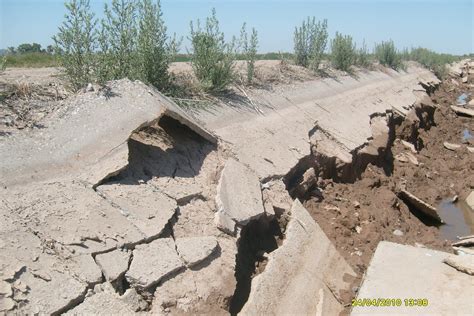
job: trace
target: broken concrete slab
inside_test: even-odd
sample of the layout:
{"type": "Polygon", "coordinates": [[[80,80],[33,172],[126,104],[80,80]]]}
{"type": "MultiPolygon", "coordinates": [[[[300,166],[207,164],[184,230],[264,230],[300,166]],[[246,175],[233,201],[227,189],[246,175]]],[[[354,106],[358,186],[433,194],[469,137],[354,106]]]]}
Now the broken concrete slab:
{"type": "Polygon", "coordinates": [[[131,252],[117,249],[106,253],[96,255],[95,260],[98,266],[99,266],[108,282],[113,282],[123,276],[128,269],[131,255],[131,252]]]}
{"type": "Polygon", "coordinates": [[[474,116],[474,111],[473,109],[469,109],[457,106],[451,106],[451,109],[457,114],[472,117],[474,116]]]}
{"type": "Polygon", "coordinates": [[[200,263],[204,261],[217,249],[218,245],[216,238],[212,236],[207,236],[203,237],[191,237],[177,238],[175,242],[176,242],[176,249],[179,255],[186,265],[188,267],[193,267],[200,263]]]}
{"type": "Polygon", "coordinates": [[[417,154],[418,152],[413,144],[404,140],[402,140],[400,141],[403,146],[408,149],[414,154],[417,154]]]}
{"type": "Polygon", "coordinates": [[[447,149],[454,151],[455,151],[461,148],[461,145],[459,144],[455,144],[447,142],[443,142],[443,146],[447,149]]]}
{"type": "Polygon", "coordinates": [[[168,197],[153,186],[142,184],[131,184],[112,183],[99,186],[96,190],[109,202],[120,210],[127,220],[140,230],[147,239],[155,238],[161,234],[165,228],[165,226],[175,213],[177,206],[176,201],[168,197]]]}
{"type": "Polygon", "coordinates": [[[452,255],[444,259],[443,262],[459,271],[466,273],[470,275],[474,275],[474,257],[470,256],[466,256],[452,255]]]}
{"type": "Polygon", "coordinates": [[[418,159],[412,153],[408,152],[404,152],[397,154],[395,157],[395,159],[401,162],[409,162],[417,166],[419,165],[418,159]]]}
{"type": "Polygon", "coordinates": [[[81,255],[74,256],[64,261],[65,266],[72,274],[88,284],[90,286],[102,282],[102,275],[101,271],[94,260],[92,256],[88,254],[79,254],[81,255]]]}
{"type": "Polygon", "coordinates": [[[128,315],[132,314],[136,311],[131,308],[128,304],[121,300],[118,294],[116,294],[111,286],[107,284],[105,284],[98,287],[94,288],[94,293],[86,298],[82,303],[65,313],[65,315],[97,315],[101,314],[118,315],[128,315]]]}
{"type": "Polygon", "coordinates": [[[249,297],[240,314],[245,315],[338,315],[344,308],[341,302],[340,291],[349,290],[351,277],[355,277],[355,273],[341,256],[318,225],[297,199],[292,205],[290,221],[287,226],[286,237],[282,245],[268,255],[268,262],[263,272],[253,278],[249,297]]]}
{"type": "Polygon", "coordinates": [[[474,288],[472,284],[472,276],[457,271],[442,262],[452,254],[438,251],[382,241],[378,245],[367,271],[356,299],[400,298],[402,306],[357,306],[352,309],[351,316],[366,315],[385,315],[389,314],[406,315],[471,315],[473,310],[472,299],[474,295],[474,288]],[[429,302],[427,306],[416,306],[405,304],[405,299],[425,299],[429,302]]]}
{"type": "Polygon", "coordinates": [[[265,213],[262,198],[262,194],[258,177],[248,168],[241,163],[231,157],[226,163],[223,170],[217,187],[216,204],[218,209],[216,215],[216,224],[224,228],[224,231],[229,232],[235,231],[234,225],[244,225],[253,219],[257,218],[265,213]]]}
{"type": "Polygon", "coordinates": [[[407,201],[417,209],[421,211],[422,213],[439,222],[439,223],[443,223],[443,221],[435,208],[411,193],[406,190],[402,189],[400,192],[401,197],[407,201]]]}
{"type": "Polygon", "coordinates": [[[127,280],[133,287],[144,288],[149,288],[155,285],[171,274],[185,267],[183,263],[180,259],[176,251],[173,239],[169,238],[160,238],[148,244],[137,245],[133,252],[133,259],[129,269],[126,273],[125,276],[127,280]]]}
{"type": "Polygon", "coordinates": [[[466,202],[469,207],[474,211],[474,191],[471,191],[471,192],[466,199],[466,202]]]}
{"type": "Polygon", "coordinates": [[[474,237],[472,237],[468,238],[462,239],[453,243],[452,242],[452,246],[460,247],[461,246],[474,246],[474,237]]]}

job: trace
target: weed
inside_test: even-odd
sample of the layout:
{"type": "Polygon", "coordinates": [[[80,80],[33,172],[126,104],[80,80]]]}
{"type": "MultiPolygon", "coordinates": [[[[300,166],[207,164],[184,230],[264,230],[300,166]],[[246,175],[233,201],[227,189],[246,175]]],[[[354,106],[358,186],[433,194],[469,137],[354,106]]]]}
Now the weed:
{"type": "Polygon", "coordinates": [[[371,65],[371,60],[365,40],[362,43],[361,47],[358,50],[357,48],[356,64],[361,67],[365,68],[369,68],[371,65]]]}
{"type": "Polygon", "coordinates": [[[395,47],[394,42],[391,40],[387,41],[383,41],[379,44],[376,45],[375,50],[375,54],[378,60],[382,65],[390,67],[396,70],[403,68],[403,66],[400,55],[395,47]]]}
{"type": "Polygon", "coordinates": [[[247,67],[247,84],[251,84],[253,80],[255,72],[255,62],[257,57],[258,39],[258,35],[256,30],[252,27],[252,32],[249,41],[246,29],[246,24],[244,23],[241,30],[241,45],[243,49],[243,55],[246,61],[247,67]]]}

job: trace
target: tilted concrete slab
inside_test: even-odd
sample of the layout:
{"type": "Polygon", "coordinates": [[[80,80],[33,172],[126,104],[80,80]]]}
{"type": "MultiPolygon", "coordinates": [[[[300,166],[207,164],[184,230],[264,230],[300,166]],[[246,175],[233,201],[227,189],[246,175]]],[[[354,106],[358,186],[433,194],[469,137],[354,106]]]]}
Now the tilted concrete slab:
{"type": "Polygon", "coordinates": [[[358,294],[357,299],[373,299],[386,298],[401,299],[401,306],[395,307],[386,307],[378,306],[364,307],[358,306],[353,308],[351,315],[470,315],[474,315],[474,306],[473,302],[474,292],[474,278],[466,273],[460,272],[442,262],[452,254],[428,249],[382,241],[377,248],[369,266],[358,294]],[[405,306],[405,299],[427,299],[429,304],[425,307],[413,306],[405,306]]]}
{"type": "Polygon", "coordinates": [[[286,235],[283,245],[268,255],[268,262],[263,273],[259,274],[252,280],[251,291],[248,300],[239,315],[338,315],[344,308],[340,302],[340,291],[350,290],[350,283],[345,281],[356,275],[335,248],[325,234],[298,200],[295,200],[292,206],[290,220],[287,226],[286,235]]]}
{"type": "Polygon", "coordinates": [[[391,111],[405,115],[420,100],[427,95],[425,89],[420,87],[420,83],[428,87],[432,87],[440,82],[430,71],[411,64],[405,72],[388,71],[384,72],[376,71],[358,74],[357,78],[347,76],[336,79],[321,79],[292,84],[290,89],[286,87],[276,87],[273,91],[257,90],[249,94],[253,101],[258,104],[263,114],[258,114],[253,111],[224,106],[210,111],[201,111],[196,115],[211,130],[231,145],[239,160],[256,171],[261,180],[276,175],[284,175],[304,157],[310,154],[308,134],[317,124],[331,135],[344,151],[350,152],[359,147],[372,137],[370,122],[370,116],[375,113],[384,113],[391,111]]]}
{"type": "Polygon", "coordinates": [[[235,230],[235,224],[244,225],[253,219],[257,218],[265,212],[263,207],[262,194],[258,177],[255,173],[241,163],[231,157],[226,163],[222,172],[217,188],[216,203],[218,209],[216,213],[216,222],[219,228],[223,228],[224,231],[233,233],[235,230]]]}
{"type": "Polygon", "coordinates": [[[47,129],[33,130],[25,137],[13,137],[0,140],[0,164],[1,184],[7,186],[56,177],[62,177],[69,172],[84,172],[82,178],[91,184],[95,184],[106,176],[126,166],[128,162],[127,140],[134,131],[151,124],[164,115],[170,116],[188,127],[199,135],[214,144],[218,140],[172,102],[162,95],[155,89],[149,87],[138,81],[134,82],[127,79],[123,79],[111,83],[107,93],[93,93],[80,94],[69,100],[62,111],[48,121],[47,129]]]}

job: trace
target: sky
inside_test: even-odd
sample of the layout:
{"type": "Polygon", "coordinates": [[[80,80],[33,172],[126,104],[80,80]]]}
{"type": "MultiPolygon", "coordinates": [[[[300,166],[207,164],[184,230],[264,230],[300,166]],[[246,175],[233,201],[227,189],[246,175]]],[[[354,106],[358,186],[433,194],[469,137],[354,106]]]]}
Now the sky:
{"type": "MultiPolygon", "coordinates": [[[[242,23],[246,22],[249,27],[255,27],[259,35],[259,52],[293,51],[293,29],[308,16],[315,16],[318,20],[327,19],[329,35],[333,37],[336,31],[351,35],[359,45],[364,39],[370,49],[381,40],[392,39],[398,48],[425,47],[440,52],[460,55],[474,52],[474,42],[473,27],[474,13],[473,0],[314,0],[213,0],[162,0],[162,8],[168,31],[184,38],[181,50],[185,52],[189,45],[188,37],[190,20],[202,19],[209,15],[212,8],[216,8],[221,28],[228,37],[239,34],[242,23]]],[[[30,42],[38,42],[44,47],[52,43],[51,37],[55,34],[66,13],[63,0],[0,0],[0,48],[4,48],[30,42]]],[[[104,0],[91,0],[92,9],[98,17],[102,16],[104,0]]]]}

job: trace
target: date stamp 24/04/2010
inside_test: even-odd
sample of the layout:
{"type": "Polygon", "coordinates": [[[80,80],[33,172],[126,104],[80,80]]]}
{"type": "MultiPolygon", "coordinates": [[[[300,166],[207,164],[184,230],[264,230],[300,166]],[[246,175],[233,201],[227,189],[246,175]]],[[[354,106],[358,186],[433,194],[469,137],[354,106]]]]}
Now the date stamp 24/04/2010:
{"type": "Polygon", "coordinates": [[[355,299],[352,299],[352,306],[354,307],[358,306],[363,307],[399,307],[403,306],[408,307],[425,307],[429,305],[428,299],[424,298],[403,298],[405,299],[397,298],[359,298],[355,299]]]}

